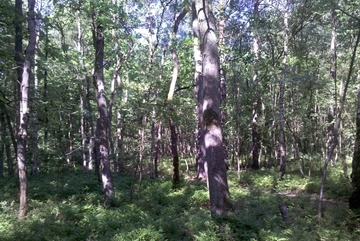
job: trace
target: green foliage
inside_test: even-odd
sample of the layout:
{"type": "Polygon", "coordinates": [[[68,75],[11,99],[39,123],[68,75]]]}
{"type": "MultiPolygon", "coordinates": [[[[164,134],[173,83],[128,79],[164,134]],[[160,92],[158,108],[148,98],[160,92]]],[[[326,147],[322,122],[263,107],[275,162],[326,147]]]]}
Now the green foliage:
{"type": "Polygon", "coordinates": [[[348,191],[349,180],[341,178],[341,172],[335,167],[329,169],[328,184],[325,190],[324,210],[325,218],[318,222],[316,208],[316,198],[310,189],[317,190],[320,176],[314,176],[311,181],[295,173],[286,175],[283,180],[278,180],[277,172],[268,170],[250,171],[242,172],[240,181],[237,180],[237,173],[233,171],[228,172],[230,190],[234,204],[234,211],[220,219],[211,219],[208,192],[203,183],[195,181],[184,182],[180,190],[172,191],[170,178],[152,180],[144,178],[141,190],[137,191],[132,201],[128,200],[131,177],[126,175],[114,177],[116,193],[111,207],[105,209],[102,205],[103,194],[93,173],[86,171],[63,171],[54,175],[43,173],[29,179],[29,202],[30,208],[28,217],[20,223],[16,219],[18,210],[16,180],[10,177],[0,179],[0,190],[4,195],[0,195],[0,240],[152,240],[222,240],[226,241],[239,240],[358,240],[360,234],[355,230],[359,220],[348,210],[347,204],[343,202],[344,196],[348,191]],[[288,208],[291,220],[287,222],[282,220],[278,207],[279,203],[284,203],[288,208]]]}

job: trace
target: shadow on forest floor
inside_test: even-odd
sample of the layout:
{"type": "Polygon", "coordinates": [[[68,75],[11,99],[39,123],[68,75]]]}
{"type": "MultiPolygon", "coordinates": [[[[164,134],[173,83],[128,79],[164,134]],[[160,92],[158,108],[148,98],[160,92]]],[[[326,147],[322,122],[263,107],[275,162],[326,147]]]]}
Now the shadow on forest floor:
{"type": "Polygon", "coordinates": [[[324,204],[324,219],[317,220],[317,203],[316,194],[318,178],[312,180],[302,179],[292,174],[285,176],[284,180],[278,181],[276,172],[261,170],[256,172],[250,171],[242,172],[238,182],[236,172],[229,170],[229,185],[235,210],[222,220],[213,220],[210,215],[208,194],[204,182],[189,181],[183,180],[181,189],[176,191],[171,190],[171,182],[170,178],[144,179],[141,185],[134,185],[132,202],[130,199],[131,175],[114,176],[116,195],[112,201],[112,206],[106,209],[102,207],[103,196],[100,185],[92,172],[84,171],[65,171],[61,173],[51,174],[42,173],[29,179],[29,215],[22,223],[16,220],[18,206],[16,181],[13,177],[0,179],[1,194],[0,199],[0,240],[205,240],[350,240],[359,240],[358,224],[348,208],[345,197],[348,192],[347,184],[340,177],[329,175],[325,192],[327,195],[324,204]],[[290,221],[283,221],[278,206],[281,202],[287,206],[290,216],[290,221]]]}

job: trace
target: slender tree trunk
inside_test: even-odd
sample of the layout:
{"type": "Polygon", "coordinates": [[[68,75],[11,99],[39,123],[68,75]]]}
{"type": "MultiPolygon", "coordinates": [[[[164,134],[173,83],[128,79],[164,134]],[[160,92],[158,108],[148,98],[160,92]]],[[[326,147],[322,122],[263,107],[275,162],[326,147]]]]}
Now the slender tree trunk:
{"type": "Polygon", "coordinates": [[[123,129],[121,120],[121,116],[120,107],[118,107],[117,112],[117,148],[116,161],[118,166],[118,170],[123,167],[123,138],[122,131],[123,129]]]}
{"type": "MultiPolygon", "coordinates": [[[[178,140],[178,133],[176,133],[176,127],[173,118],[170,112],[169,121],[171,136],[171,150],[173,161],[173,173],[172,188],[175,189],[179,188],[180,184],[179,161],[178,148],[177,144],[178,140]]],[[[178,75],[179,67],[179,61],[176,49],[176,36],[178,28],[180,23],[187,13],[187,9],[185,8],[179,15],[176,19],[174,24],[173,33],[173,43],[174,47],[172,51],[173,61],[174,66],[173,71],[172,81],[170,87],[168,95],[168,100],[172,100],[178,75]]],[[[174,110],[172,106],[169,106],[169,109],[172,113],[174,110]]],[[[175,13],[173,18],[175,19],[175,13]]]]}
{"type": "MultiPolygon", "coordinates": [[[[119,56],[120,52],[118,42],[119,42],[114,28],[112,31],[112,36],[115,47],[115,51],[116,63],[115,68],[111,82],[110,96],[109,107],[109,111],[108,115],[109,121],[109,126],[108,135],[110,147],[110,159],[113,160],[114,164],[114,174],[118,173],[118,165],[117,160],[115,157],[115,147],[112,134],[112,124],[113,108],[115,100],[116,92],[116,83],[118,86],[118,88],[121,84],[120,74],[121,66],[121,57],[119,56]]],[[[114,23],[115,23],[117,18],[116,13],[112,16],[114,23]]],[[[118,6],[118,0],[114,0],[112,1],[115,6],[118,6]]]]}
{"type": "Polygon", "coordinates": [[[72,128],[72,114],[70,113],[68,113],[67,123],[69,128],[67,132],[68,148],[67,159],[68,167],[75,167],[75,163],[72,162],[73,145],[72,128]]]}
{"type": "MultiPolygon", "coordinates": [[[[221,128],[223,129],[227,119],[226,110],[225,112],[226,102],[227,89],[226,86],[226,78],[225,63],[226,65],[225,56],[225,25],[226,27],[225,11],[226,7],[224,2],[222,0],[219,2],[220,12],[220,17],[218,25],[219,41],[219,60],[220,60],[219,64],[220,68],[219,70],[220,84],[219,88],[220,92],[220,104],[222,108],[221,111],[221,128]]],[[[225,161],[228,157],[228,142],[225,136],[224,131],[223,133],[223,139],[224,151],[225,161]]]]}
{"type": "Polygon", "coordinates": [[[84,108],[84,101],[83,99],[82,86],[79,94],[80,100],[80,110],[81,114],[80,119],[80,126],[81,144],[81,152],[82,164],[84,169],[87,169],[87,163],[86,146],[87,142],[86,141],[85,125],[84,108]]]}
{"type": "Polygon", "coordinates": [[[155,125],[156,140],[154,148],[155,149],[154,170],[154,175],[156,179],[158,176],[158,165],[160,161],[160,154],[161,136],[161,123],[155,125]]]}
{"type": "MultiPolygon", "coordinates": [[[[80,120],[80,124],[81,146],[81,152],[82,164],[84,169],[87,169],[88,165],[87,161],[86,148],[87,143],[86,132],[86,124],[85,117],[86,113],[85,110],[84,95],[85,97],[84,90],[84,84],[81,84],[79,88],[80,108],[80,114],[81,112],[80,120]]],[[[79,63],[81,63],[81,68],[85,73],[86,69],[84,63],[84,58],[82,42],[83,35],[82,32],[82,27],[81,14],[80,7],[77,11],[77,47],[79,63]]]]}
{"type": "Polygon", "coordinates": [[[1,136],[3,147],[4,148],[2,152],[6,151],[5,152],[7,160],[8,174],[9,176],[13,176],[14,174],[13,159],[11,155],[11,150],[10,141],[7,136],[12,136],[13,139],[13,132],[11,124],[11,122],[9,126],[6,121],[6,116],[8,115],[5,104],[4,103],[0,101],[0,122],[1,132],[1,136]],[[6,131],[8,128],[8,134],[7,131],[6,131]]]}
{"type": "Polygon", "coordinates": [[[108,127],[109,121],[108,115],[107,102],[105,92],[105,88],[103,71],[104,53],[104,36],[103,27],[99,24],[95,25],[94,22],[93,37],[94,38],[95,56],[94,81],[93,82],[96,92],[96,98],[98,109],[99,116],[97,128],[98,146],[99,155],[100,159],[101,175],[102,186],[104,191],[105,197],[104,205],[107,206],[109,205],[109,200],[114,194],[114,190],[110,166],[109,155],[108,127]]]}
{"type": "Polygon", "coordinates": [[[281,177],[285,174],[286,170],[286,148],[284,128],[285,124],[285,107],[284,103],[285,85],[286,70],[288,53],[288,42],[289,36],[288,15],[289,1],[287,0],[285,8],[284,19],[284,56],[282,64],[282,74],[280,82],[279,103],[279,139],[280,161],[280,175],[281,177]]]}
{"type": "MultiPolygon", "coordinates": [[[[29,42],[27,47],[25,51],[25,60],[23,64],[22,75],[21,81],[19,82],[20,88],[20,98],[19,102],[20,104],[19,108],[20,114],[17,141],[17,155],[18,173],[20,192],[20,196],[19,219],[22,220],[26,216],[27,212],[27,184],[26,161],[27,134],[30,115],[28,99],[29,93],[29,86],[32,63],[32,59],[34,55],[36,44],[35,19],[34,6],[35,8],[35,0],[28,0],[28,16],[29,42]]],[[[20,2],[19,4],[16,4],[16,8],[17,10],[22,7],[20,2]]]]}
{"type": "Polygon", "coordinates": [[[252,159],[252,169],[256,170],[259,169],[259,162],[260,144],[258,126],[258,103],[259,105],[258,83],[259,82],[258,71],[259,51],[259,37],[258,33],[259,17],[259,0],[255,0],[254,5],[253,15],[254,27],[253,36],[254,34],[253,44],[254,62],[253,60],[254,70],[254,74],[253,78],[254,90],[253,104],[252,115],[252,149],[251,153],[252,159]]]}
{"type": "Polygon", "coordinates": [[[343,94],[341,97],[339,105],[339,110],[335,120],[334,129],[333,141],[332,142],[328,149],[326,159],[323,167],[322,174],[319,197],[318,212],[318,219],[322,218],[322,201],[324,193],[324,188],[326,180],[327,172],[327,167],[333,153],[338,143],[338,136],[340,124],[341,123],[342,113],[344,108],[348,86],[349,85],[352,74],[355,61],[357,48],[360,41],[360,29],[359,29],[356,40],[352,55],[351,61],[343,92],[343,94]]]}
{"type": "Polygon", "coordinates": [[[197,112],[196,128],[195,132],[196,136],[196,157],[197,179],[207,179],[203,157],[204,146],[201,146],[201,141],[203,134],[201,126],[202,120],[201,94],[203,92],[202,71],[202,57],[200,47],[200,35],[199,22],[197,13],[196,8],[196,1],[194,0],[192,2],[192,18],[194,41],[194,61],[195,69],[194,80],[195,84],[194,93],[196,100],[196,114],[197,112]]]}
{"type": "MultiPolygon", "coordinates": [[[[48,143],[49,123],[49,116],[48,107],[49,106],[45,105],[43,115],[44,113],[44,122],[45,122],[43,127],[44,133],[43,141],[44,151],[43,159],[42,161],[43,163],[48,161],[48,143]]],[[[43,78],[43,92],[42,97],[44,101],[48,101],[48,75],[47,68],[45,65],[44,69],[43,78]]],[[[45,25],[45,47],[44,45],[45,57],[44,59],[46,63],[48,61],[49,47],[49,29],[48,25],[45,25]]]]}
{"type": "Polygon", "coordinates": [[[85,90],[85,98],[84,100],[85,108],[86,115],[85,113],[85,118],[88,124],[88,132],[87,134],[88,138],[87,143],[88,141],[88,167],[91,171],[92,170],[95,163],[98,159],[96,154],[95,135],[93,118],[92,109],[90,103],[90,77],[87,76],[85,79],[86,83],[85,90]]]}
{"type": "Polygon", "coordinates": [[[202,67],[203,78],[202,76],[203,89],[200,88],[201,92],[201,97],[200,101],[202,110],[202,134],[201,144],[204,148],[203,158],[208,167],[208,184],[209,188],[211,213],[213,217],[224,214],[231,209],[231,203],[229,190],[227,182],[227,167],[225,161],[224,149],[221,126],[220,98],[219,59],[219,52],[217,44],[216,27],[216,21],[212,11],[211,0],[196,0],[196,11],[198,18],[203,58],[202,67]]]}
{"type": "MultiPolygon", "coordinates": [[[[40,168],[39,147],[38,149],[39,133],[38,135],[39,129],[38,111],[39,101],[39,88],[38,69],[37,65],[38,59],[38,55],[36,50],[35,49],[34,64],[34,75],[33,73],[34,79],[34,83],[33,81],[34,87],[34,94],[33,117],[32,115],[33,123],[33,129],[32,158],[33,162],[32,171],[32,175],[36,175],[39,172],[40,168]]],[[[36,34],[36,44],[38,44],[39,40],[39,29],[36,34]]],[[[37,46],[36,49],[38,48],[37,46]]]]}
{"type": "MultiPolygon", "coordinates": [[[[173,118],[170,113],[169,121],[171,136],[171,149],[173,161],[173,171],[172,188],[174,189],[178,189],[180,185],[180,181],[179,162],[179,157],[177,147],[178,134],[176,132],[176,127],[173,118]]],[[[172,112],[175,110],[170,106],[169,109],[172,112]]]]}
{"type": "MultiPolygon", "coordinates": [[[[144,117],[142,121],[142,125],[141,129],[139,129],[140,144],[139,149],[139,155],[137,167],[137,171],[139,172],[138,189],[139,194],[140,193],[142,181],[143,173],[143,160],[145,148],[145,131],[147,123],[146,117],[144,117]]],[[[136,172],[135,175],[136,177],[136,172]]]]}
{"type": "Polygon", "coordinates": [[[5,116],[4,110],[5,112],[5,106],[2,100],[0,100],[0,130],[1,134],[0,141],[0,177],[3,177],[4,171],[4,154],[5,148],[4,148],[6,141],[7,143],[6,136],[6,128],[4,114],[5,116]]]}

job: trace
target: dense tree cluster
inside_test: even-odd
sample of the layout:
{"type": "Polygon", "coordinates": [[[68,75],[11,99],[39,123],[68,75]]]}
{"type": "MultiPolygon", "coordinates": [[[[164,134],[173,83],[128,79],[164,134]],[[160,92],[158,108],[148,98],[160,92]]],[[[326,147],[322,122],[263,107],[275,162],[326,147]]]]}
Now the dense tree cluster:
{"type": "Polygon", "coordinates": [[[52,1],[34,0],[2,0],[0,7],[0,87],[0,176],[17,176],[20,184],[20,219],[26,215],[27,175],[66,169],[93,169],[102,185],[105,197],[104,205],[109,206],[115,191],[112,181],[113,176],[130,172],[133,177],[132,190],[144,177],[157,178],[159,164],[170,157],[173,161],[173,189],[181,187],[179,161],[185,160],[196,166],[196,177],[207,179],[212,215],[222,215],[232,209],[226,171],[228,167],[235,169],[276,169],[282,178],[293,167],[298,167],[303,177],[311,177],[313,171],[323,174],[318,214],[321,218],[321,206],[328,164],[340,164],[344,177],[352,177],[354,192],[350,200],[350,207],[358,208],[360,194],[359,121],[358,70],[359,58],[357,54],[360,35],[359,3],[352,1],[233,0],[229,1],[169,0],[124,1],[120,0],[56,0],[52,1]],[[352,158],[353,171],[348,173],[346,161],[352,158]]]}

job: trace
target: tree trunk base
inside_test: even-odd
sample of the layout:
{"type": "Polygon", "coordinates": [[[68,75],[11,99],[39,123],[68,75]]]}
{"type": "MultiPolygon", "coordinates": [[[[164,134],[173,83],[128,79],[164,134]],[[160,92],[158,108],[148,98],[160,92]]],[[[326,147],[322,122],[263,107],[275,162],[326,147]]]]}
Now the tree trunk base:
{"type": "Polygon", "coordinates": [[[349,208],[355,210],[353,209],[357,209],[360,210],[360,190],[355,190],[352,194],[350,198],[349,199],[349,208]]]}

